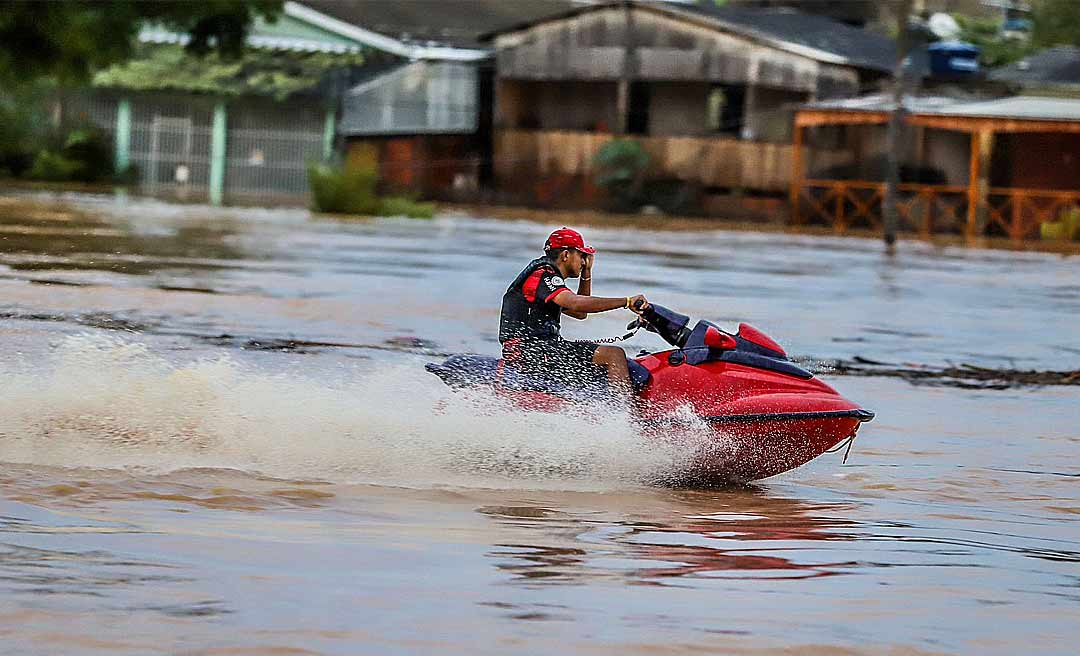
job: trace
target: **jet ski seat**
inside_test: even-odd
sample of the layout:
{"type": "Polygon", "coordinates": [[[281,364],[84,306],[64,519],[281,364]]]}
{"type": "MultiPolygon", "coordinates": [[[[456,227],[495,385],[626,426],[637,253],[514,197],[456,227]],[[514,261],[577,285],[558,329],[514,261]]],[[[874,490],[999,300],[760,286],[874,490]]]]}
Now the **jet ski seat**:
{"type": "MultiPolygon", "coordinates": [[[[582,399],[596,394],[599,390],[579,388],[523,374],[507,367],[501,367],[499,358],[476,355],[454,355],[441,364],[429,363],[425,368],[429,371],[436,374],[452,387],[460,387],[478,384],[493,385],[497,383],[508,389],[527,391],[538,391],[551,393],[565,398],[582,399]]],[[[628,358],[628,365],[632,387],[635,393],[640,393],[647,385],[651,379],[651,375],[647,368],[634,360],[628,358]]]]}

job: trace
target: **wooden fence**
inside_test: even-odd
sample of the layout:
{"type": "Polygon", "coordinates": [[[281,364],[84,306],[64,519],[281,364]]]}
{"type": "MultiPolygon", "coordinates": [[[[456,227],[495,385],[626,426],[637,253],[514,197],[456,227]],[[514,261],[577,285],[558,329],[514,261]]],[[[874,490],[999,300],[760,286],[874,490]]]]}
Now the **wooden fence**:
{"type": "MultiPolygon", "coordinates": [[[[782,192],[789,188],[792,171],[792,145],[758,142],[715,137],[647,137],[631,136],[650,156],[650,177],[670,177],[711,187],[746,190],[782,192]]],[[[593,162],[600,147],[615,138],[612,134],[568,131],[500,130],[495,133],[494,163],[497,176],[505,180],[540,175],[572,175],[590,176],[594,173],[593,162]]],[[[829,165],[831,155],[838,162],[850,155],[820,151],[813,153],[817,165],[829,165]]]]}

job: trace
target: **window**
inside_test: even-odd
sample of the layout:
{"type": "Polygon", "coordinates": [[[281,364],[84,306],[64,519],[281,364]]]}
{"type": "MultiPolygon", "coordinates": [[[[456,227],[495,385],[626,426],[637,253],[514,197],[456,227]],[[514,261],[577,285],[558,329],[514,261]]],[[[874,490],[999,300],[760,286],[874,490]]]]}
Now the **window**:
{"type": "Polygon", "coordinates": [[[741,133],[745,120],[746,87],[742,85],[718,85],[710,91],[707,100],[707,109],[706,113],[709,130],[716,133],[737,136],[741,133]]]}

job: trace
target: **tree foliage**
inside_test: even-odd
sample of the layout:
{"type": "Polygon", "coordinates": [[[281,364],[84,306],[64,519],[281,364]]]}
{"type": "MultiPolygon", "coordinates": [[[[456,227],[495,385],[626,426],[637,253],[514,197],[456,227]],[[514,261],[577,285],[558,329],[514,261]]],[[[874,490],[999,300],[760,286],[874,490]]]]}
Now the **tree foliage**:
{"type": "Polygon", "coordinates": [[[334,69],[362,63],[363,55],[354,54],[247,51],[237,57],[228,58],[218,53],[210,53],[201,57],[190,54],[178,46],[141,46],[133,60],[114,66],[95,75],[93,82],[95,86],[122,88],[143,91],[175,91],[214,94],[220,96],[260,95],[282,100],[295,93],[315,89],[327,72],[334,69]]]}
{"type": "Polygon", "coordinates": [[[1032,41],[1036,47],[1043,48],[1064,45],[1080,46],[1080,3],[1075,0],[1036,0],[1032,5],[1032,18],[1033,22],[1032,41]]]}
{"type": "Polygon", "coordinates": [[[992,68],[1009,64],[1019,60],[1037,50],[1062,45],[1080,46],[1080,3],[1076,0],[1035,0],[1032,4],[1031,16],[1033,27],[1029,38],[1005,35],[1002,30],[1003,21],[996,17],[977,17],[954,14],[961,28],[960,39],[978,45],[981,50],[980,60],[984,65],[992,68]]]}
{"type": "Polygon", "coordinates": [[[131,57],[139,28],[146,23],[155,23],[191,36],[186,49],[200,55],[215,50],[225,56],[237,56],[242,52],[249,27],[256,16],[275,21],[283,6],[283,0],[68,0],[61,2],[32,2],[24,0],[0,0],[0,83],[5,85],[43,78],[51,78],[64,83],[85,82],[98,70],[131,57]]]}
{"type": "Polygon", "coordinates": [[[972,17],[974,16],[954,15],[961,29],[959,39],[980,47],[980,62],[984,67],[994,68],[1009,64],[1022,58],[1031,52],[1031,44],[1027,39],[1004,36],[1002,32],[1002,19],[995,17],[972,17]]]}

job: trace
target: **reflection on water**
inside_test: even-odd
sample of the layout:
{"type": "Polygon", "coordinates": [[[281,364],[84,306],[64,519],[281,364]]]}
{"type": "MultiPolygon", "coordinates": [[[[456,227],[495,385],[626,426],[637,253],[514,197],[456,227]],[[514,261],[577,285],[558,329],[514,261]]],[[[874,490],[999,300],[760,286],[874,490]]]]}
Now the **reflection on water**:
{"type": "Polygon", "coordinates": [[[855,562],[800,562],[797,548],[763,546],[767,554],[746,552],[757,549],[746,543],[777,541],[854,540],[855,536],[842,530],[857,523],[836,516],[844,511],[843,505],[813,504],[770,495],[762,490],[707,495],[685,492],[673,494],[703,514],[678,517],[665,524],[639,517],[595,527],[589,521],[553,510],[533,507],[481,507],[477,511],[512,526],[532,529],[533,533],[559,541],[571,536],[575,542],[617,544],[622,554],[618,559],[600,558],[600,567],[589,565],[593,555],[584,549],[536,544],[501,544],[489,554],[501,563],[496,566],[529,583],[544,582],[565,583],[598,577],[599,572],[625,569],[619,576],[630,582],[662,585],[662,580],[684,577],[716,577],[735,578],[764,576],[793,579],[832,575],[854,566],[855,562]],[[789,550],[796,554],[793,559],[782,555],[789,550]],[[723,511],[709,512],[709,507],[722,507],[723,511]]]}
{"type": "MultiPolygon", "coordinates": [[[[509,276],[534,254],[550,226],[445,216],[432,221],[309,221],[305,211],[216,209],[76,196],[71,210],[0,203],[0,491],[0,652],[21,654],[692,653],[1070,654],[1080,633],[1080,496],[1076,488],[1077,388],[1031,386],[1004,390],[917,386],[889,377],[844,377],[831,380],[848,396],[880,411],[843,465],[839,454],[824,457],[789,475],[749,489],[673,490],[649,486],[682,466],[685,452],[640,436],[621,416],[571,417],[525,415],[462,397],[453,402],[421,365],[435,352],[493,352],[498,300],[509,276]],[[460,258],[463,234],[488,242],[487,258],[460,258]]],[[[903,245],[895,258],[884,258],[877,242],[725,232],[667,233],[622,227],[587,231],[598,246],[596,293],[637,292],[693,315],[733,324],[746,320],[781,338],[790,352],[819,358],[864,359],[922,367],[960,362],[1019,369],[1076,369],[1080,263],[1074,258],[903,245]]],[[[569,338],[622,334],[626,317],[611,314],[566,326],[569,338]]],[[[658,346],[643,334],[628,349],[658,346]]]]}

